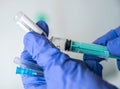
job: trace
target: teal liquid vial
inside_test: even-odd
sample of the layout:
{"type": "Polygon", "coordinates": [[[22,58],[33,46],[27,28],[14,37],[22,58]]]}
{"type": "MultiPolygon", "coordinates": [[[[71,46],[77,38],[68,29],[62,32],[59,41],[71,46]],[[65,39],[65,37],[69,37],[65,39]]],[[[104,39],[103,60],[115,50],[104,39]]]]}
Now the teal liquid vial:
{"type": "Polygon", "coordinates": [[[84,43],[82,42],[78,42],[66,39],[62,39],[57,37],[52,37],[51,40],[53,44],[57,47],[62,50],[74,52],[87,54],[92,55],[93,55],[103,58],[111,58],[120,59],[120,57],[115,56],[111,55],[105,46],[94,44],[84,43]]]}
{"type": "Polygon", "coordinates": [[[89,54],[97,56],[104,57],[108,58],[110,56],[108,51],[106,47],[98,45],[93,44],[89,44],[80,42],[71,41],[70,44],[70,48],[68,49],[69,51],[82,53],[89,54]]]}

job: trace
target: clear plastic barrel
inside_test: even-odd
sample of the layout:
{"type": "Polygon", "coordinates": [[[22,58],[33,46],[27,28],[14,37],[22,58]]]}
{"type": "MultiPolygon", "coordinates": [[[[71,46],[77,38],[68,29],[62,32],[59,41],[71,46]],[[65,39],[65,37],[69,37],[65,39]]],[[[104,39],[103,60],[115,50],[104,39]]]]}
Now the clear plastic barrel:
{"type": "Polygon", "coordinates": [[[58,48],[62,50],[65,50],[66,39],[64,39],[57,37],[51,37],[50,41],[58,48]]]}
{"type": "Polygon", "coordinates": [[[39,27],[28,17],[22,12],[20,12],[15,16],[14,20],[15,18],[16,23],[26,31],[28,31],[26,32],[32,31],[36,32],[40,34],[43,34],[47,37],[46,33],[39,27]]]}

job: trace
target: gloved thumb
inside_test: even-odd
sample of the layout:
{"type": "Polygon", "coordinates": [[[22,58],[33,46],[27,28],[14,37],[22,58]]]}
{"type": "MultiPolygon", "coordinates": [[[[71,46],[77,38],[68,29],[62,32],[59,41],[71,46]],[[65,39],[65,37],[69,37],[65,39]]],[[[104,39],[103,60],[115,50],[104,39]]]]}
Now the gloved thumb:
{"type": "Polygon", "coordinates": [[[111,54],[115,56],[120,56],[120,37],[117,38],[112,40],[107,43],[107,48],[110,53],[111,54]]]}
{"type": "Polygon", "coordinates": [[[48,37],[49,34],[49,28],[46,22],[44,21],[39,21],[35,24],[38,25],[47,35],[48,37]]]}
{"type": "MultiPolygon", "coordinates": [[[[111,54],[117,56],[119,56],[120,58],[120,37],[117,38],[108,42],[107,47],[110,53],[111,54]]],[[[117,62],[117,66],[120,71],[120,59],[116,59],[118,60],[115,62],[117,62]]]]}
{"type": "Polygon", "coordinates": [[[115,31],[116,30],[110,30],[109,32],[97,39],[92,43],[101,45],[106,46],[109,41],[114,39],[118,37],[115,31]]]}
{"type": "Polygon", "coordinates": [[[120,26],[116,28],[111,30],[107,33],[94,41],[93,43],[101,45],[106,46],[108,42],[112,40],[118,38],[116,37],[120,37],[120,26]]]}

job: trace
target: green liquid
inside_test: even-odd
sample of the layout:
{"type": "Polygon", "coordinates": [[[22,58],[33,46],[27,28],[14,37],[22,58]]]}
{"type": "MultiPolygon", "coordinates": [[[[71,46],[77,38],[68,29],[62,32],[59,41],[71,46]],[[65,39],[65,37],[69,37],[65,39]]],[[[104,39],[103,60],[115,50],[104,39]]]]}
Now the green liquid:
{"type": "Polygon", "coordinates": [[[79,42],[71,41],[70,50],[70,51],[75,52],[83,53],[97,56],[104,58],[110,58],[108,57],[113,58],[120,59],[120,57],[118,57],[110,55],[110,54],[106,47],[104,46],[94,44],[90,44],[79,42]]]}

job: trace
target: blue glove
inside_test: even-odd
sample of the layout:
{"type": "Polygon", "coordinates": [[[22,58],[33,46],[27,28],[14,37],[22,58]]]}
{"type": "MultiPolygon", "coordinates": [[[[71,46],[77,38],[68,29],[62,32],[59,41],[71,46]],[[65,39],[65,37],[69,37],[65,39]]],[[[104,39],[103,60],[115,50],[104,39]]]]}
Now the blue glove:
{"type": "Polygon", "coordinates": [[[106,82],[99,77],[90,70],[85,62],[78,60],[80,61],[71,58],[67,55],[62,52],[57,48],[46,38],[44,36],[34,32],[30,32],[26,34],[24,38],[24,52],[23,52],[21,57],[27,59],[27,58],[32,61],[37,63],[44,71],[44,78],[46,82],[46,84],[42,83],[44,84],[43,86],[40,84],[38,83],[41,83],[39,79],[40,78],[34,77],[28,77],[28,80],[26,76],[24,80],[23,81],[24,85],[26,89],[38,89],[41,85],[42,87],[42,89],[45,89],[47,86],[47,89],[117,89],[117,88],[110,84],[106,82]],[[45,88],[44,86],[45,84],[45,88]],[[30,78],[32,79],[29,79],[30,78]]]}
{"type": "MultiPolygon", "coordinates": [[[[102,45],[107,46],[108,49],[110,53],[111,54],[115,56],[119,56],[120,58],[120,49],[119,51],[120,47],[120,27],[116,28],[110,31],[103,36],[99,38],[94,42],[97,44],[98,44],[102,45]]],[[[120,60],[117,60],[117,64],[119,71],[120,69],[120,60]]]]}
{"type": "MultiPolygon", "coordinates": [[[[106,59],[102,58],[92,55],[84,54],[83,59],[88,65],[89,68],[95,73],[99,76],[102,77],[102,69],[103,69],[101,64],[98,63],[101,62],[101,61],[106,59]]],[[[107,45],[108,41],[113,39],[116,38],[116,33],[114,33],[114,30],[112,30],[103,36],[99,38],[92,43],[97,44],[105,46],[107,45]]]]}
{"type": "MultiPolygon", "coordinates": [[[[110,54],[117,56],[120,56],[120,51],[118,50],[120,47],[120,42],[119,44],[120,38],[120,27],[119,27],[117,28],[116,28],[110,31],[104,35],[93,42],[95,44],[104,45],[102,46],[107,46],[108,50],[109,50],[110,54]],[[116,51],[117,50],[119,51],[116,51]]],[[[86,55],[85,53],[84,58],[84,60],[88,65],[92,71],[93,71],[98,75],[102,77],[102,68],[98,62],[102,61],[103,59],[104,61],[104,58],[100,58],[96,56],[90,55],[86,55]]],[[[117,64],[119,71],[120,69],[120,60],[117,60],[117,64]]]]}

